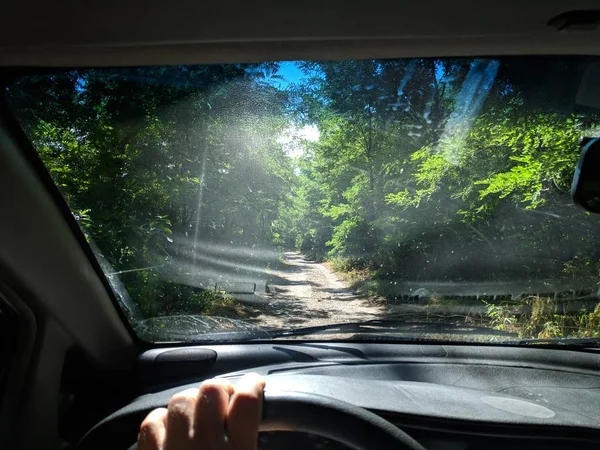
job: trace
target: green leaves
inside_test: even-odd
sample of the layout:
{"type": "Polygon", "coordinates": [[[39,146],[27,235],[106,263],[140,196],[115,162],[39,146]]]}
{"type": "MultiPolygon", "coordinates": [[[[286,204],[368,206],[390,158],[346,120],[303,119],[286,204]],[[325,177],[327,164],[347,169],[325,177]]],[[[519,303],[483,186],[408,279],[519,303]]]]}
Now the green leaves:
{"type": "MultiPolygon", "coordinates": [[[[187,262],[197,247],[189,241],[223,242],[250,247],[288,244],[296,237],[287,235],[288,222],[280,219],[280,212],[292,204],[292,185],[296,179],[292,162],[276,139],[289,123],[285,111],[287,95],[263,82],[265,71],[272,72],[276,64],[248,65],[126,68],[78,71],[42,77],[26,77],[10,89],[11,100],[37,150],[89,240],[95,244],[117,272],[123,272],[123,281],[133,300],[150,315],[177,311],[168,306],[169,294],[163,289],[167,280],[183,277],[176,262],[187,262]]],[[[180,301],[192,300],[193,291],[183,289],[180,301]]]]}
{"type": "MultiPolygon", "coordinates": [[[[553,180],[562,178],[566,172],[571,174],[578,158],[578,141],[582,127],[581,118],[576,116],[564,117],[554,114],[537,114],[526,117],[508,117],[502,121],[503,125],[488,125],[489,129],[480,134],[492,138],[491,143],[505,146],[505,152],[508,156],[507,167],[504,171],[500,170],[484,179],[474,181],[474,184],[486,186],[478,193],[481,200],[490,195],[497,195],[499,199],[510,198],[516,202],[525,203],[527,208],[532,209],[544,204],[550,191],[550,184],[553,180]]],[[[481,120],[479,126],[484,127],[481,120]]]]}
{"type": "MultiPolygon", "coordinates": [[[[579,151],[577,142],[583,131],[596,129],[598,117],[573,115],[566,94],[557,101],[551,91],[531,80],[532,65],[515,61],[414,59],[302,63],[306,82],[278,90],[267,79],[276,72],[277,64],[158,67],[74,71],[54,76],[26,77],[10,88],[10,97],[45,165],[65,197],[82,229],[123,277],[131,296],[149,314],[175,313],[190,302],[206,312],[217,299],[180,286],[172,280],[192,280],[203,288],[211,284],[198,281],[204,269],[198,247],[204,241],[218,248],[298,248],[312,258],[338,257],[371,269],[377,276],[413,280],[511,279],[517,277],[593,276],[598,270],[598,224],[569,205],[568,190],[579,151]],[[319,141],[290,138],[289,134],[306,126],[318,129],[319,141]]],[[[227,271],[243,273],[246,261],[242,255],[227,271]]],[[[492,310],[489,317],[504,321],[503,311],[492,310]]],[[[551,323],[545,332],[554,333],[551,323]]]]}
{"type": "Polygon", "coordinates": [[[405,279],[447,276],[449,280],[463,275],[488,278],[517,276],[512,271],[540,276],[559,273],[563,264],[558,262],[550,269],[544,259],[526,262],[525,255],[566,260],[579,244],[576,237],[567,237],[561,230],[574,226],[591,234],[592,223],[569,208],[568,189],[579,153],[578,140],[584,129],[593,128],[596,119],[557,112],[529,99],[545,99],[551,94],[542,87],[532,85],[525,71],[508,75],[503,70],[521,70],[529,66],[502,62],[499,73],[503,75],[491,86],[483,87],[481,109],[474,109],[474,103],[458,104],[474,87],[468,83],[477,68],[487,66],[473,61],[447,61],[414,60],[390,62],[376,61],[336,63],[308,63],[304,66],[317,78],[299,90],[303,102],[299,109],[304,114],[308,105],[309,116],[319,128],[321,139],[306,153],[301,165],[300,184],[303,209],[297,222],[303,250],[310,248],[314,254],[353,259],[358,255],[385,273],[392,272],[405,279]],[[471,116],[459,117],[457,111],[475,111],[471,116]],[[497,252],[482,262],[484,252],[497,252]],[[447,263],[432,264],[436,258],[447,263]]]}

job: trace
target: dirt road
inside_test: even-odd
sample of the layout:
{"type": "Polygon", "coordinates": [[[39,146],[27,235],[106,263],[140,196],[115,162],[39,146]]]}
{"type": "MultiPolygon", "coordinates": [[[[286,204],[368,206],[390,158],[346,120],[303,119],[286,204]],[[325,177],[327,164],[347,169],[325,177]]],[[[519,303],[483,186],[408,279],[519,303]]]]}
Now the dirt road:
{"type": "Polygon", "coordinates": [[[269,291],[266,295],[267,304],[262,309],[263,313],[254,320],[258,326],[282,328],[280,327],[312,326],[333,323],[376,319],[384,314],[383,308],[372,301],[358,296],[337,275],[322,264],[307,260],[303,255],[288,251],[285,255],[285,267],[281,270],[271,272],[272,278],[268,285],[269,291]]]}

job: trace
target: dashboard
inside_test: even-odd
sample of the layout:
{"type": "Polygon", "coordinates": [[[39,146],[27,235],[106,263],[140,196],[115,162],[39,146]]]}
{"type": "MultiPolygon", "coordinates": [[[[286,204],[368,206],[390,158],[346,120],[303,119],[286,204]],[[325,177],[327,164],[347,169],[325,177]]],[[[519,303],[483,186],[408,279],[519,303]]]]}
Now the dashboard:
{"type": "MultiPolygon", "coordinates": [[[[233,382],[248,371],[265,375],[268,391],[296,391],[336,398],[372,411],[405,431],[428,449],[476,449],[597,448],[600,443],[600,358],[597,353],[562,350],[473,346],[324,343],[299,344],[196,347],[152,349],[143,354],[139,361],[139,395],[99,423],[84,438],[78,448],[85,450],[110,447],[127,449],[134,442],[141,419],[153,408],[165,406],[173,394],[212,376],[227,377],[233,382]],[[123,445],[106,440],[106,436],[119,436],[123,445]]],[[[269,432],[260,434],[259,449],[345,449],[343,445],[317,436],[291,432],[269,432]]]]}
{"type": "MultiPolygon", "coordinates": [[[[507,440],[503,439],[499,440],[488,437],[465,436],[460,438],[451,436],[427,436],[416,433],[409,433],[414,437],[428,450],[492,450],[499,449],[506,450],[508,444],[512,450],[528,450],[586,448],[586,446],[581,447],[574,442],[552,442],[547,440],[543,442],[536,442],[531,439],[518,440],[514,439],[507,440]]],[[[322,437],[303,433],[291,432],[269,432],[260,434],[258,450],[348,450],[347,446],[322,437]]]]}

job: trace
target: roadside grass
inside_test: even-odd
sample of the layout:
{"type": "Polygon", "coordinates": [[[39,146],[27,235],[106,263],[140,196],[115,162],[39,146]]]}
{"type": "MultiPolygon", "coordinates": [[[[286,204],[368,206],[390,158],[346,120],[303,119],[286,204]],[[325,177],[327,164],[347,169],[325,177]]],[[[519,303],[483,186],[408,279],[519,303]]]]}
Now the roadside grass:
{"type": "Polygon", "coordinates": [[[408,295],[399,293],[397,287],[399,281],[379,279],[375,270],[364,267],[354,267],[350,261],[341,259],[333,259],[326,263],[328,267],[338,273],[356,293],[386,307],[386,317],[435,322],[452,322],[458,324],[463,323],[492,329],[517,335],[521,338],[531,338],[548,339],[565,337],[586,338],[600,337],[600,303],[597,296],[592,293],[586,296],[566,298],[559,295],[552,296],[532,295],[511,299],[506,296],[458,296],[429,294],[425,295],[408,295]]]}
{"type": "Polygon", "coordinates": [[[600,337],[600,303],[596,303],[595,307],[584,307],[574,312],[567,312],[564,300],[540,296],[529,296],[518,302],[505,302],[499,305],[487,304],[486,309],[491,325],[496,329],[515,333],[524,338],[533,338],[548,339],[565,337],[578,338],[595,338],[600,337]]]}
{"type": "Polygon", "coordinates": [[[229,294],[224,291],[217,291],[209,289],[195,289],[187,287],[192,292],[179,296],[173,296],[170,301],[162,303],[161,307],[155,315],[159,316],[178,315],[201,315],[216,316],[242,319],[254,317],[259,314],[256,309],[235,299],[229,294]]]}

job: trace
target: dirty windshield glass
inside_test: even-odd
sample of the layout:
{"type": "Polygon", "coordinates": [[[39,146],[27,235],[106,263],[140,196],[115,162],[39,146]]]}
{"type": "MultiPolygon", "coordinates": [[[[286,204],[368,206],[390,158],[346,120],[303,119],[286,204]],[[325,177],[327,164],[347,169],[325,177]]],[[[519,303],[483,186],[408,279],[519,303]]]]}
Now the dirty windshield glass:
{"type": "Polygon", "coordinates": [[[10,106],[65,199],[134,330],[144,340],[194,342],[285,338],[328,339],[450,340],[502,343],[589,340],[600,336],[600,312],[597,295],[600,264],[600,229],[598,217],[573,204],[569,192],[581,149],[580,138],[598,136],[600,99],[586,96],[582,87],[596,61],[588,58],[409,59],[149,67],[76,70],[18,76],[4,89],[10,106]]]}

